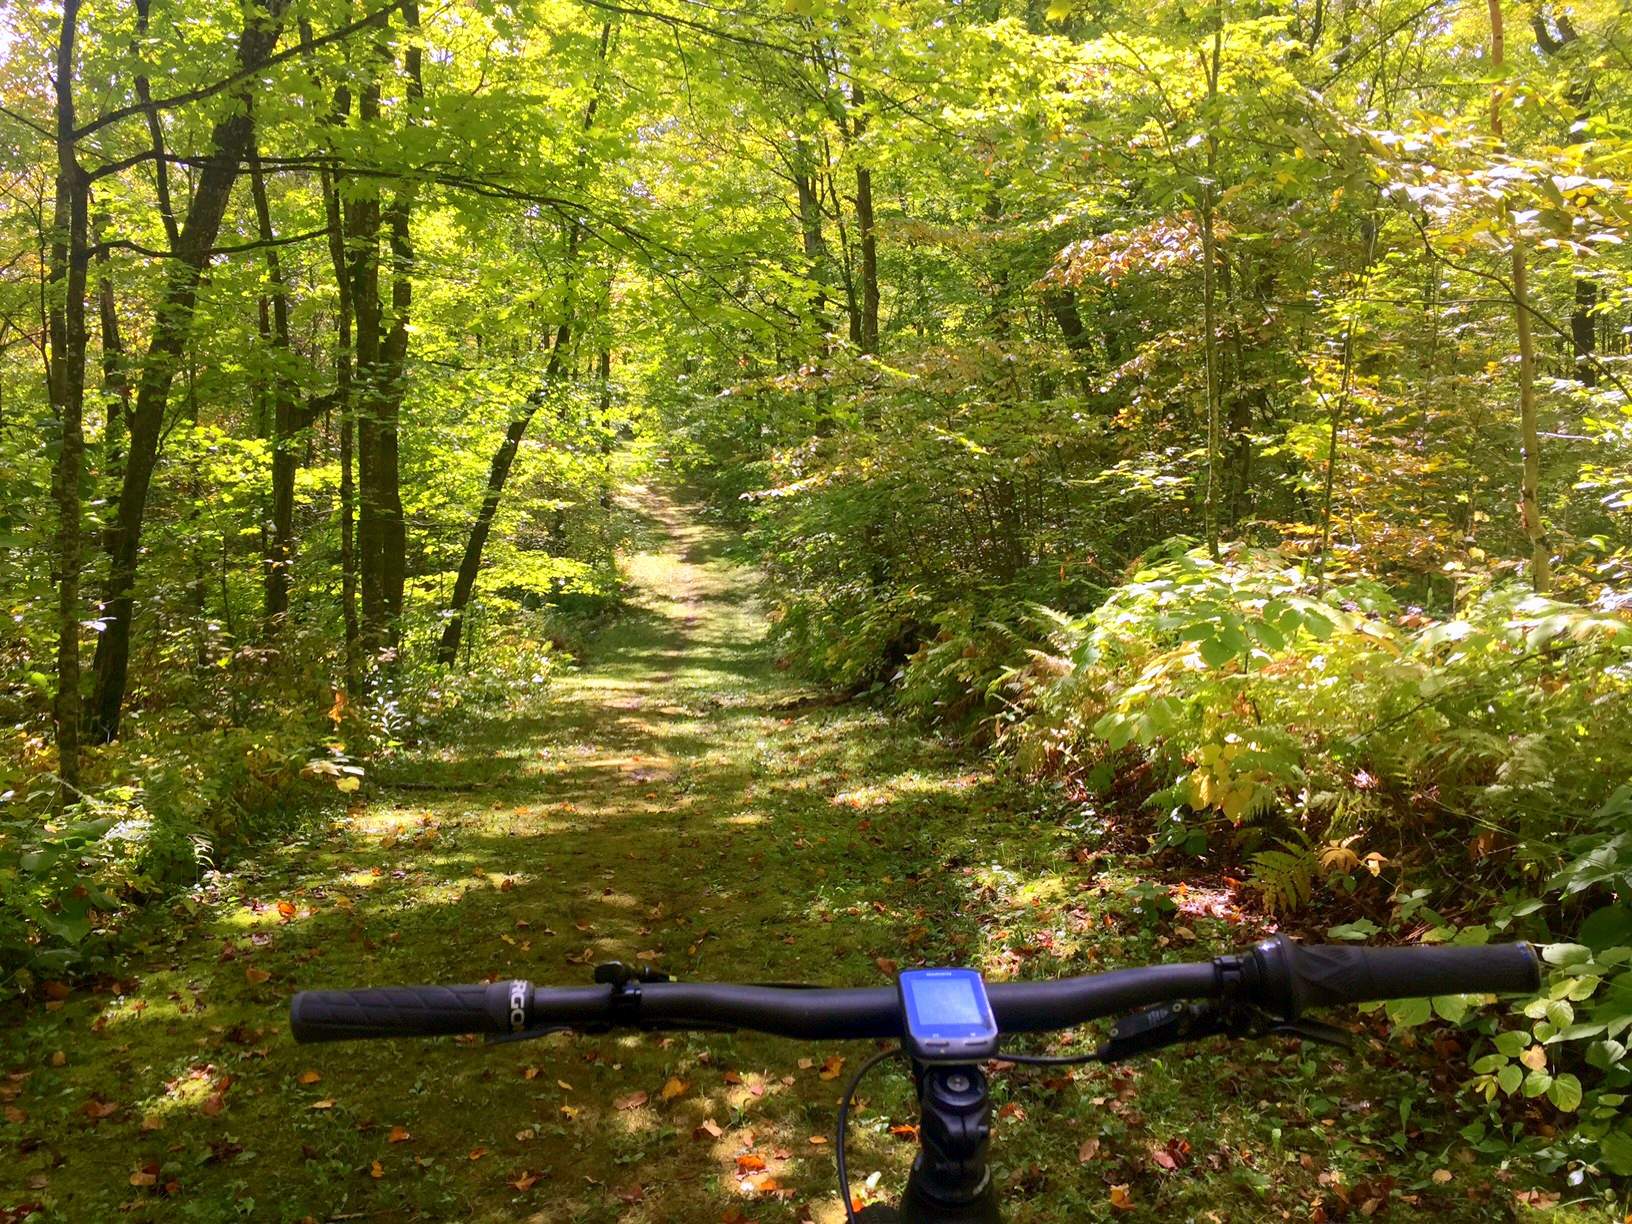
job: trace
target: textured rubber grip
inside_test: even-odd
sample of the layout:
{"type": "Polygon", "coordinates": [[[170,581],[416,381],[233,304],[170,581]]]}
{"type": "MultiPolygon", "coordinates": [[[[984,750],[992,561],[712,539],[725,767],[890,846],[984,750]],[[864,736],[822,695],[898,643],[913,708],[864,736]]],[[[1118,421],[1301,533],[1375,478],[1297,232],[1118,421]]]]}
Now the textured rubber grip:
{"type": "Polygon", "coordinates": [[[528,984],[503,981],[486,984],[307,991],[298,993],[291,1002],[290,1023],[296,1041],[304,1043],[360,1038],[416,1037],[468,1033],[507,1033],[524,1025],[532,993],[528,984]],[[515,1023],[511,1005],[517,984],[521,987],[522,1024],[515,1023]]]}
{"type": "Polygon", "coordinates": [[[1291,1018],[1310,1008],[1402,998],[1468,993],[1530,993],[1540,986],[1540,965],[1533,948],[1527,943],[1478,946],[1429,946],[1382,948],[1298,944],[1283,936],[1258,945],[1256,952],[1264,973],[1261,985],[1267,1006],[1291,1018]]]}

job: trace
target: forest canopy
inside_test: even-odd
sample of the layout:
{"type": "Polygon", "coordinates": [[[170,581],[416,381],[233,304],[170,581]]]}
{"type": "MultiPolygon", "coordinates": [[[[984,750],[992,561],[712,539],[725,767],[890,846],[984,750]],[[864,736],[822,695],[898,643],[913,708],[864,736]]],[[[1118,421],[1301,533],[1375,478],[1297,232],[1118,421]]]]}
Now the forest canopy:
{"type": "Polygon", "coordinates": [[[1164,0],[1137,6],[1086,0],[234,0],[61,0],[0,10],[0,998],[107,971],[136,917],[325,806],[352,804],[374,774],[523,693],[541,695],[629,610],[630,480],[683,488],[765,583],[777,667],[993,762],[1036,795],[1115,805],[1144,852],[1235,880],[1258,914],[1348,939],[1549,943],[1557,972],[1509,1050],[1458,1001],[1392,1007],[1396,1022],[1463,1025],[1464,1078],[1492,1109],[1487,1154],[1525,1145],[1533,1167],[1632,1175],[1624,1038],[1632,1006],[1632,244],[1632,22],[1612,0],[1164,0]]]}

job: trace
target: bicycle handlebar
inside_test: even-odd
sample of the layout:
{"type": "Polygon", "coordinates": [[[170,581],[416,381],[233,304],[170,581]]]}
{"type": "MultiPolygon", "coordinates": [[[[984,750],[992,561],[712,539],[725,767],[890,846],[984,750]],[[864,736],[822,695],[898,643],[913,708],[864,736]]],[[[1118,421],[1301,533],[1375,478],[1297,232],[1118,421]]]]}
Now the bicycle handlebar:
{"type": "MultiPolygon", "coordinates": [[[[308,991],[297,994],[291,1004],[291,1027],[297,1042],[473,1033],[519,1035],[554,1029],[700,1029],[741,1028],[807,1040],[886,1038],[902,1035],[898,995],[893,987],[846,989],[656,982],[577,987],[533,987],[519,980],[482,985],[308,991]]],[[[1130,1009],[1184,999],[1233,998],[1290,1022],[1311,1007],[1453,993],[1526,993],[1540,986],[1539,960],[1525,943],[1476,947],[1365,948],[1300,944],[1278,935],[1241,954],[1206,962],[1149,966],[1052,981],[989,983],[988,995],[1000,1032],[1015,1033],[1065,1028],[1130,1009]]]]}

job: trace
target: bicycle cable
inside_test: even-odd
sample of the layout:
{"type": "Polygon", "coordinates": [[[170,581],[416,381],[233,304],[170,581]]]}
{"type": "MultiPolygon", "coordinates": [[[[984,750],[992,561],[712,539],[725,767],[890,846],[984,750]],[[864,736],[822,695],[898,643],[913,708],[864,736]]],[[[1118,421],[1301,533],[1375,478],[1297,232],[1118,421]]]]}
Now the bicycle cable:
{"type": "Polygon", "coordinates": [[[1054,1066],[1077,1065],[1108,1061],[1101,1049],[1085,1054],[1057,1056],[1012,1053],[1000,1050],[995,1057],[996,1061],[1032,1066],[1054,1066]]]}
{"type": "Polygon", "coordinates": [[[874,1067],[886,1059],[903,1054],[901,1047],[894,1047],[877,1053],[864,1062],[849,1082],[841,1097],[838,1110],[836,1133],[836,1157],[837,1173],[847,1224],[854,1224],[857,1218],[849,1188],[845,1148],[849,1110],[856,1090],[864,1076],[874,1067]]]}

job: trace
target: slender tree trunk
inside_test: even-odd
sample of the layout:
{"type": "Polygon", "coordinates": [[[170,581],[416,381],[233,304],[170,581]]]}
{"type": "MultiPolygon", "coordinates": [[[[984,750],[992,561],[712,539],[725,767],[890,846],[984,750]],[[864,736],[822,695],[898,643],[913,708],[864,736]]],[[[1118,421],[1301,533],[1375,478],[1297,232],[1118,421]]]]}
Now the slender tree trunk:
{"type": "MultiPolygon", "coordinates": [[[[105,742],[117,737],[126,689],[142,528],[170,389],[190,335],[199,282],[215,242],[250,134],[248,109],[249,84],[234,91],[235,107],[213,127],[209,156],[167,269],[167,281],[142,365],[133,414],[126,471],[109,537],[109,576],[102,618],[106,626],[99,638],[95,657],[96,680],[89,717],[92,736],[105,742]]],[[[250,9],[236,56],[240,69],[251,70],[266,61],[277,41],[287,0],[264,0],[250,9]]]]}
{"type": "Polygon", "coordinates": [[[860,255],[861,299],[859,334],[859,347],[863,353],[876,354],[879,350],[879,320],[880,298],[875,221],[871,168],[862,160],[859,145],[866,129],[865,98],[862,87],[858,84],[853,86],[851,93],[853,124],[852,147],[857,151],[858,161],[855,173],[856,185],[854,200],[860,255]]]}
{"type": "MultiPolygon", "coordinates": [[[[399,431],[401,410],[407,386],[406,373],[413,288],[414,255],[410,228],[415,197],[411,182],[398,190],[386,215],[392,270],[392,325],[382,348],[383,377],[376,443],[378,456],[381,517],[381,581],[387,641],[394,652],[400,649],[400,630],[406,578],[406,527],[400,491],[399,431]]],[[[406,86],[407,126],[416,126],[423,95],[420,48],[417,42],[419,19],[415,0],[405,0],[402,11],[409,38],[402,63],[406,86]]]]}
{"type": "Polygon", "coordinates": [[[103,390],[106,402],[102,449],[103,475],[117,478],[122,463],[123,441],[130,409],[131,389],[127,366],[127,357],[119,327],[114,286],[109,255],[105,248],[98,252],[98,301],[102,351],[103,390]]]}
{"type": "MultiPolygon", "coordinates": [[[[437,653],[438,665],[451,667],[456,661],[465,625],[466,611],[480,572],[482,557],[518,447],[539,405],[546,400],[556,379],[560,376],[572,326],[572,298],[569,281],[565,315],[558,326],[543,377],[543,386],[531,396],[523,413],[511,422],[493,459],[483,499],[462,556],[437,653]]],[[[604,348],[599,355],[603,414],[610,402],[610,352],[604,348]]],[[[582,119],[582,131],[587,134],[592,129],[603,83],[599,77],[582,119]]],[[[569,279],[579,250],[580,227],[574,222],[568,232],[567,263],[569,279]]],[[[611,24],[604,23],[599,53],[603,68],[608,54],[611,24]]],[[[580,180],[586,166],[580,159],[580,180]]]]}
{"type": "MultiPolygon", "coordinates": [[[[1214,207],[1219,143],[1211,130],[1211,115],[1207,137],[1206,179],[1202,186],[1200,221],[1203,252],[1204,348],[1206,392],[1207,448],[1204,506],[1204,531],[1210,555],[1215,560],[1219,557],[1218,486],[1217,473],[1221,431],[1216,296],[1216,244],[1214,228],[1214,207]]],[[[1213,40],[1207,72],[1209,113],[1217,97],[1222,37],[1219,13],[1215,5],[1213,40]]]]}
{"type": "Polygon", "coordinates": [[[480,572],[483,553],[519,446],[537,409],[548,397],[551,385],[559,375],[562,357],[570,335],[570,323],[564,319],[558,328],[544,377],[544,386],[530,397],[523,413],[512,421],[492,461],[483,500],[468,538],[449,603],[437,655],[439,666],[452,666],[457,659],[467,608],[480,572]]]}
{"type": "MultiPolygon", "coordinates": [[[[1551,589],[1550,547],[1539,507],[1540,443],[1534,384],[1535,355],[1530,314],[1526,244],[1518,222],[1508,210],[1507,216],[1512,242],[1512,283],[1519,351],[1519,380],[1522,463],[1519,505],[1523,529],[1530,543],[1532,584],[1537,593],[1545,594],[1551,589]]],[[[1499,74],[1505,62],[1504,30],[1501,0],[1488,0],[1491,35],[1492,68],[1499,74]]],[[[1501,109],[1503,88],[1499,84],[1492,90],[1491,125],[1498,147],[1505,141],[1501,109]]]]}
{"type": "Polygon", "coordinates": [[[54,709],[58,755],[58,808],[66,807],[78,797],[80,782],[81,665],[80,660],[81,479],[84,447],[83,416],[87,336],[86,312],[89,182],[77,159],[73,89],[79,0],[64,0],[55,68],[57,177],[50,274],[54,294],[49,313],[49,388],[61,431],[53,478],[58,514],[55,561],[58,574],[57,690],[54,709]]]}
{"type": "MultiPolygon", "coordinates": [[[[379,489],[378,403],[382,376],[381,335],[383,310],[380,298],[379,255],[380,201],[375,183],[362,179],[347,192],[344,216],[351,301],[355,325],[354,370],[358,510],[357,533],[357,568],[361,607],[360,652],[367,664],[384,645],[384,596],[381,537],[382,498],[379,489]]],[[[357,102],[359,122],[364,131],[379,123],[381,90],[377,76],[368,79],[357,102]]]]}
{"type": "Polygon", "coordinates": [[[249,152],[251,186],[260,239],[265,243],[271,312],[272,490],[269,530],[265,532],[265,596],[264,611],[267,634],[276,633],[288,611],[291,566],[293,550],[293,515],[294,489],[298,457],[293,440],[311,419],[297,407],[294,387],[287,365],[291,355],[288,294],[277,246],[271,245],[275,237],[256,140],[252,137],[249,152]]]}

